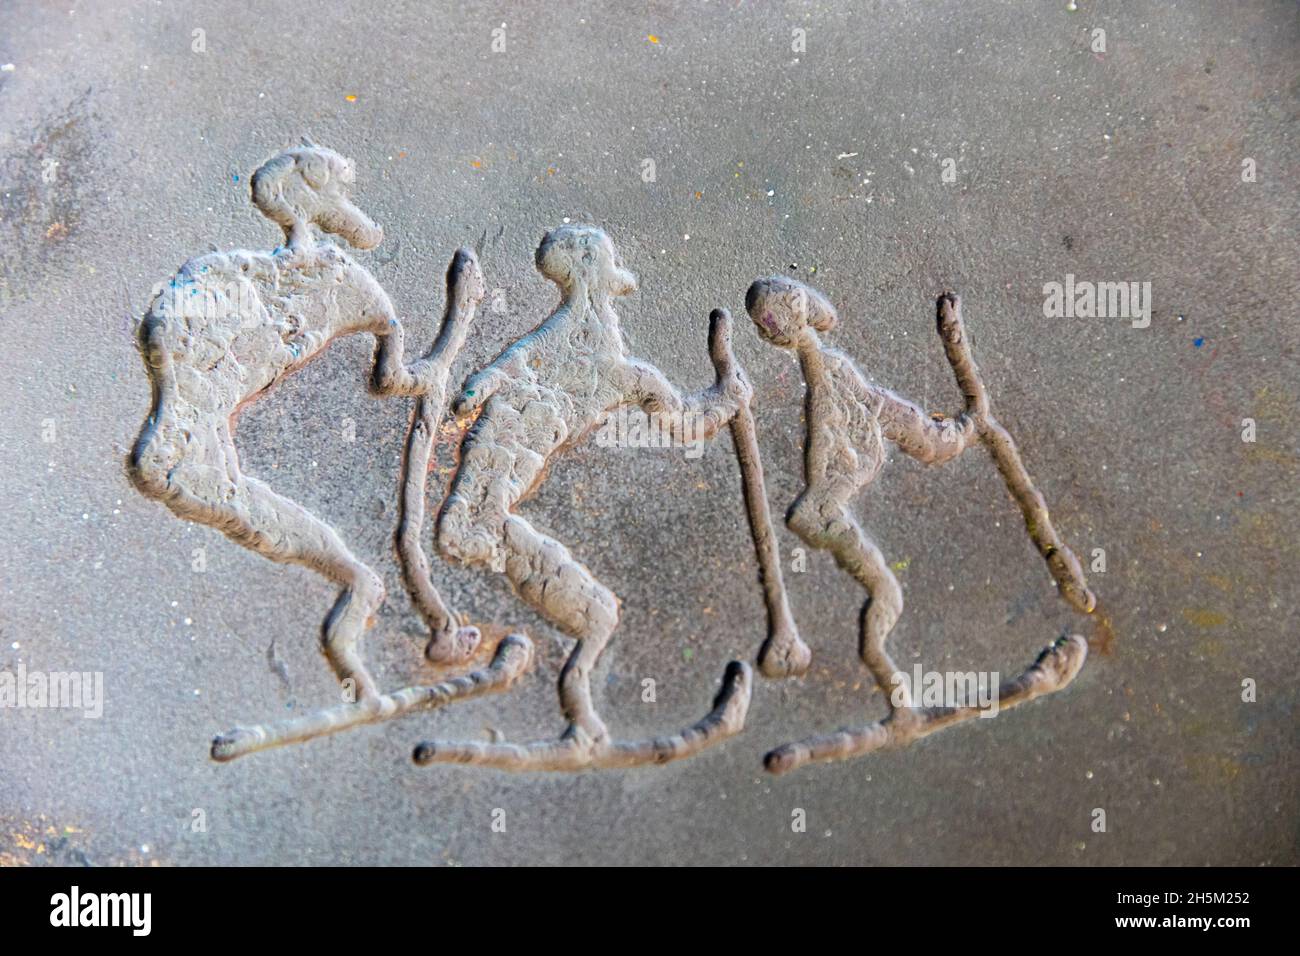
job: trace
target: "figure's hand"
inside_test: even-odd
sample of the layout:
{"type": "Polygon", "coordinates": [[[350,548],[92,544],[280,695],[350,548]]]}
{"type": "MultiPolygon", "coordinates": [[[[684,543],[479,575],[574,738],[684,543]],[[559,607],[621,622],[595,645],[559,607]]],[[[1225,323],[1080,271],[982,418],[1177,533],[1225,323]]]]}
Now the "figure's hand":
{"type": "Polygon", "coordinates": [[[486,295],[486,285],[484,275],[475,253],[467,247],[463,247],[455,254],[449,276],[452,287],[452,293],[457,304],[462,310],[477,306],[486,295]]]}
{"type": "Polygon", "coordinates": [[[964,444],[968,444],[977,436],[977,425],[975,420],[971,415],[966,412],[962,412],[956,419],[958,427],[961,433],[964,444]]]}
{"type": "Polygon", "coordinates": [[[709,346],[711,360],[718,376],[717,381],[727,405],[731,406],[732,412],[749,405],[753,396],[753,391],[731,348],[731,331],[732,323],[730,313],[725,309],[714,309],[710,315],[709,346]]]}
{"type": "Polygon", "coordinates": [[[752,402],[754,393],[753,388],[743,370],[738,363],[733,363],[722,380],[723,392],[729,403],[733,403],[737,409],[748,407],[752,402]]]}
{"type": "Polygon", "coordinates": [[[471,376],[465,383],[460,393],[452,405],[453,414],[459,418],[467,416],[480,409],[496,389],[498,380],[494,370],[488,369],[471,376]]]}

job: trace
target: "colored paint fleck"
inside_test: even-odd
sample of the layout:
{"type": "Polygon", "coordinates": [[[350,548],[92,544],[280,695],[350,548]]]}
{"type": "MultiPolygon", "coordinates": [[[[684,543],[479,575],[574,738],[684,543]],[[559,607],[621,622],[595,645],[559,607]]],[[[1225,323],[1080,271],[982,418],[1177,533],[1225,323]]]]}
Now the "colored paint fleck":
{"type": "Polygon", "coordinates": [[[659,38],[655,35],[651,34],[647,36],[647,38],[651,44],[659,44],[659,38]]]}
{"type": "Polygon", "coordinates": [[[482,163],[477,160],[472,160],[470,164],[473,168],[477,169],[482,168],[482,163]]]}
{"type": "Polygon", "coordinates": [[[1197,627],[1207,628],[1221,626],[1227,623],[1227,617],[1221,613],[1206,609],[1195,609],[1189,608],[1182,611],[1184,618],[1197,627]]]}
{"type": "Polygon", "coordinates": [[[1203,337],[1198,337],[1194,339],[1193,343],[1196,348],[1202,347],[1205,341],[1203,337]]]}
{"type": "Polygon", "coordinates": [[[356,102],[357,98],[356,94],[349,94],[345,96],[346,102],[356,102]]]}
{"type": "Polygon", "coordinates": [[[683,649],[683,660],[687,662],[691,661],[694,655],[694,649],[688,647],[683,649]]]}
{"type": "Polygon", "coordinates": [[[238,181],[239,183],[239,175],[237,174],[232,174],[232,181],[237,183],[238,181]]]}

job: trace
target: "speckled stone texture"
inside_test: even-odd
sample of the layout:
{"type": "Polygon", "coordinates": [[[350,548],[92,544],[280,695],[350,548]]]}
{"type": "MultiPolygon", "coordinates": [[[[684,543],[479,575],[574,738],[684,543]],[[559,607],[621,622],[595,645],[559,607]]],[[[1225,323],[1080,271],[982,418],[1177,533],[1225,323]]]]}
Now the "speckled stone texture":
{"type": "MultiPolygon", "coordinates": [[[[1300,15],[1292,2],[1174,5],[1146,0],[892,3],[547,4],[66,2],[16,0],[1,18],[0,157],[0,670],[103,672],[103,717],[62,709],[0,709],[0,863],[353,863],[1295,864],[1300,803],[1295,682],[1300,519],[1297,127],[1300,15]],[[936,295],[956,290],[988,393],[1101,602],[1087,619],[1061,601],[989,456],[976,448],[938,470],[897,455],[852,506],[900,581],[906,607],[889,641],[900,669],[1016,672],[1063,632],[1089,638],[1088,663],[1065,691],[893,750],[771,777],[761,759],[774,746],[887,713],[856,648],[862,589],[821,551],[793,569],[797,538],[778,521],[802,488],[803,384],[796,361],[738,321],[733,347],[753,386],[758,437],[792,611],[814,657],[805,678],[756,681],[743,733],[664,767],[547,775],[412,763],[420,739],[527,741],[561,732],[554,682],[573,643],[527,608],[502,576],[443,562],[425,531],[439,591],[483,631],[484,649],[521,630],[536,643],[534,668],[510,691],[218,765],[207,756],[211,736],[243,722],[298,715],[337,697],[318,636],[336,588],[305,569],[275,564],[138,494],[125,462],[152,399],[135,332],[156,283],[210,248],[271,250],[282,237],[249,202],[249,175],[304,134],[356,161],[355,203],[384,228],[381,246],[350,252],[391,297],[412,357],[425,352],[439,327],[449,258],[463,244],[478,249],[487,293],[450,377],[449,392],[554,309],[558,294],[532,261],[542,234],[570,220],[607,230],[641,285],[618,306],[627,347],[686,392],[712,383],[706,318],[715,306],[741,317],[754,278],[785,273],[821,290],[840,313],[832,338],[867,377],[930,411],[958,412],[962,401],[933,324],[936,295]],[[1044,286],[1067,281],[1152,283],[1152,319],[1044,317],[1044,286]]],[[[560,459],[525,512],[539,531],[563,541],[622,602],[622,622],[592,682],[602,717],[619,740],[663,734],[700,717],[729,659],[755,661],[767,624],[735,456],[725,436],[703,454],[585,445],[560,459]]],[[[388,596],[363,646],[383,689],[431,681],[427,627],[403,590],[394,546],[402,453],[415,400],[369,393],[373,340],[344,338],[239,418],[240,467],[324,518],[385,582],[388,596]]],[[[454,443],[440,433],[429,482],[433,515],[454,464],[454,443]]]]}

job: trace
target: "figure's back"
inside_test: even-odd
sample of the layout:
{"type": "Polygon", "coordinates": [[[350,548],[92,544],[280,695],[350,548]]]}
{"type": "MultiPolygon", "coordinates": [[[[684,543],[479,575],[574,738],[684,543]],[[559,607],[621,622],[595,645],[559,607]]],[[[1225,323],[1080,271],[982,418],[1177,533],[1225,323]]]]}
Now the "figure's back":
{"type": "Polygon", "coordinates": [[[197,407],[228,411],[319,352],[342,327],[382,308],[387,299],[370,274],[339,249],[328,242],[305,250],[279,249],[272,253],[238,250],[206,254],[187,261],[156,297],[145,320],[144,339],[151,354],[186,372],[177,372],[177,389],[197,407]]]}

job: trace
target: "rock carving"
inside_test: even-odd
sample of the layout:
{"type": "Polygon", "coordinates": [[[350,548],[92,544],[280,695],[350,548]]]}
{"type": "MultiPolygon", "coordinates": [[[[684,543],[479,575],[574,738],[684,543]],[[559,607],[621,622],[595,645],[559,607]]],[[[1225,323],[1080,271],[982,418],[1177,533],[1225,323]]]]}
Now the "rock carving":
{"type": "MultiPolygon", "coordinates": [[[[966,410],[955,419],[929,418],[910,402],[868,381],[845,353],[823,344],[818,333],[828,333],[838,321],[835,309],[821,293],[791,278],[775,276],[754,281],[746,295],[746,307],[761,336],[773,345],[796,352],[807,384],[805,468],[806,488],[790,508],[786,523],[809,547],[830,551],[840,568],[852,575],[869,594],[860,619],[860,655],[890,704],[889,716],[865,727],[813,737],[777,748],[765,757],[767,770],[780,774],[810,762],[845,758],[885,748],[902,746],[942,728],[978,716],[978,707],[913,707],[906,679],[888,653],[886,641],[903,608],[903,592],[885,557],[848,508],[852,498],[875,479],[884,462],[886,439],[925,465],[950,462],[975,440],[984,442],[1023,513],[1030,534],[1068,604],[1087,614],[1096,606],[1077,559],[1052,528],[1043,496],[1034,488],[1011,437],[990,414],[987,394],[969,351],[956,295],[946,294],[938,299],[938,326],[945,350],[966,400],[966,410]]],[[[1081,668],[1087,655],[1087,642],[1076,634],[1055,641],[1025,673],[999,687],[999,709],[1006,709],[1067,686],[1081,668]]]]}
{"type": "MultiPolygon", "coordinates": [[[[403,462],[395,542],[407,589],[430,634],[425,657],[439,666],[470,665],[483,638],[441,599],[422,542],[432,450],[446,411],[448,379],[486,289],[475,252],[460,248],[448,269],[446,307],[438,336],[427,355],[407,366],[402,325],[389,298],[370,272],[316,230],[335,235],[359,250],[377,247],[383,231],[349,199],[355,168],[339,154],[306,141],[264,162],[252,178],[252,201],[286,236],[272,252],[217,251],[189,260],[155,296],[140,328],[141,346],[153,387],[153,406],[127,465],[137,488],[185,519],[207,525],[274,561],[309,567],[342,589],[323,626],[322,650],[346,692],[345,703],[276,723],[237,728],[214,739],[210,752],[217,761],[507,689],[529,668],[535,656],[528,636],[513,633],[499,642],[490,665],[434,683],[381,694],[363,659],[360,639],[386,595],[382,579],[350,551],[333,528],[240,468],[233,437],[239,412],[344,335],[365,332],[376,337],[372,392],[416,398],[403,462]]],[[[732,661],[708,715],[674,734],[638,741],[615,741],[597,712],[590,677],[621,619],[620,600],[559,542],[541,533],[518,511],[560,456],[585,441],[620,408],[639,408],[667,425],[675,444],[708,440],[730,428],[767,609],[768,633],[758,658],[765,677],[802,676],[812,659],[789,610],[752,417],[753,389],[731,350],[731,316],[723,308],[711,312],[708,339],[715,383],[685,396],[655,367],[628,354],[613,303],[638,287],[607,234],[592,226],[566,225],[546,233],[536,253],[536,267],[561,290],[561,302],[544,321],[466,381],[451,410],[467,431],[436,525],[437,550],[448,560],[505,575],[523,600],[577,642],[559,677],[559,702],[569,726],[559,738],[528,743],[427,741],[414,749],[416,763],[467,763],[512,770],[574,770],[659,764],[691,755],[742,730],[753,687],[750,666],[732,661]]],[[[915,405],[866,379],[846,354],[821,343],[838,318],[824,295],[793,279],[774,275],[751,284],[745,306],[763,339],[798,356],[806,382],[805,488],[788,511],[787,524],[808,546],[827,551],[868,593],[860,618],[860,654],[891,707],[879,722],[783,745],[766,756],[766,769],[779,774],[806,764],[904,745],[982,712],[971,706],[916,706],[886,644],[903,606],[902,589],[881,552],[850,512],[850,501],[880,473],[887,440],[924,464],[945,464],[977,441],[988,449],[1065,601],[1084,614],[1097,607],[1078,561],[1059,536],[1010,436],[994,417],[967,340],[956,295],[938,298],[937,327],[966,406],[956,418],[928,417],[915,405]]],[[[1023,674],[999,687],[999,710],[1066,687],[1085,663],[1087,642],[1073,634],[1051,644],[1023,674]]]]}

